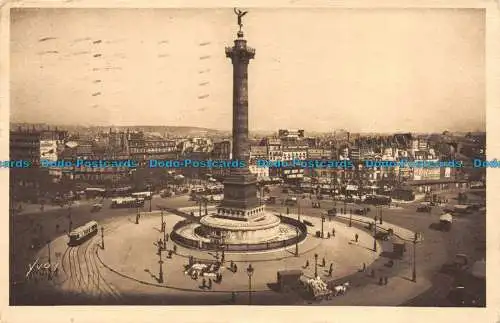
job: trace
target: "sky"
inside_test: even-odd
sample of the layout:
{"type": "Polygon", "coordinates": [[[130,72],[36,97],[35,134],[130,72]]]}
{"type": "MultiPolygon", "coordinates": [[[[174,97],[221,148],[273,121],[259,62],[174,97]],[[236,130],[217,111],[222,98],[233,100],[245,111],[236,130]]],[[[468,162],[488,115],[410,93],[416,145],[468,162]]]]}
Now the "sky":
{"type": "MultiPolygon", "coordinates": [[[[243,28],[248,45],[256,49],[255,59],[249,64],[249,126],[251,131],[271,131],[282,128],[298,128],[313,131],[332,131],[340,128],[355,132],[375,132],[408,131],[427,132],[484,130],[486,122],[485,91],[485,16],[483,10],[463,9],[251,9],[243,19],[243,28]]],[[[228,130],[232,128],[232,66],[224,51],[225,46],[232,46],[238,29],[234,12],[229,9],[12,9],[11,17],[11,122],[125,126],[142,125],[191,126],[228,130]]]]}

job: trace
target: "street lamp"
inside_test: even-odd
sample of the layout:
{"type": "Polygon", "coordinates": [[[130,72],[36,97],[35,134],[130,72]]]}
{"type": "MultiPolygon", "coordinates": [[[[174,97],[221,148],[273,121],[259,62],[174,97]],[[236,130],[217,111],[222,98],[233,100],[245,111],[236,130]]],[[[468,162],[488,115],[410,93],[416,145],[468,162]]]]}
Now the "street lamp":
{"type": "Polygon", "coordinates": [[[318,253],[314,254],[315,260],[315,278],[318,276],[317,267],[318,254],[316,254],[318,253]]]}
{"type": "Polygon", "coordinates": [[[202,215],[202,198],[200,197],[198,201],[199,203],[199,217],[203,216],[202,215]]]}
{"type": "Polygon", "coordinates": [[[377,232],[377,222],[375,218],[374,223],[374,236],[373,234],[374,240],[373,251],[376,252],[377,252],[377,242],[376,238],[377,232]]]}
{"type": "Polygon", "coordinates": [[[249,278],[249,305],[253,304],[252,303],[252,297],[251,282],[252,276],[254,272],[254,269],[250,263],[246,271],[249,278]]]}
{"type": "Polygon", "coordinates": [[[300,223],[300,210],[301,212],[300,204],[300,200],[297,200],[298,210],[298,220],[300,223]]]}
{"type": "Polygon", "coordinates": [[[161,255],[162,255],[162,250],[161,245],[158,245],[159,263],[160,267],[159,274],[159,280],[158,278],[159,283],[163,283],[164,279],[163,278],[163,272],[162,265],[163,263],[161,255]]]}
{"type": "Polygon", "coordinates": [[[322,214],[321,221],[322,219],[321,226],[321,238],[324,238],[324,223],[326,219],[324,214],[323,216],[322,214]]]}
{"type": "Polygon", "coordinates": [[[68,208],[68,218],[69,222],[68,231],[68,235],[72,230],[72,223],[71,212],[71,208],[68,208]]]}
{"type": "Polygon", "coordinates": [[[102,249],[106,248],[105,247],[104,242],[104,227],[101,227],[101,233],[102,245],[102,249]]]}
{"type": "Polygon", "coordinates": [[[139,219],[140,215],[139,206],[137,206],[136,221],[136,222],[134,223],[139,224],[139,219]]]}
{"type": "Polygon", "coordinates": [[[51,257],[50,240],[47,240],[48,256],[49,268],[48,279],[51,280],[52,280],[52,274],[51,257]]]}
{"type": "Polygon", "coordinates": [[[296,238],[295,253],[295,257],[298,257],[299,255],[298,243],[299,241],[299,230],[297,226],[295,228],[296,234],[296,238]]]}
{"type": "Polygon", "coordinates": [[[413,243],[414,246],[413,251],[413,264],[412,277],[412,281],[415,282],[416,282],[416,246],[418,238],[418,234],[415,232],[413,243]]]}
{"type": "Polygon", "coordinates": [[[256,184],[258,185],[259,193],[260,193],[259,196],[259,204],[262,205],[262,199],[263,191],[263,187],[261,183],[256,184]]]}
{"type": "Polygon", "coordinates": [[[163,215],[163,209],[161,209],[161,232],[165,232],[165,227],[163,215]]]}
{"type": "Polygon", "coordinates": [[[352,209],[350,209],[349,222],[349,227],[352,227],[352,209]]]}
{"type": "Polygon", "coordinates": [[[149,210],[150,214],[152,211],[152,194],[151,194],[150,198],[149,202],[150,200],[149,206],[149,210]]]}

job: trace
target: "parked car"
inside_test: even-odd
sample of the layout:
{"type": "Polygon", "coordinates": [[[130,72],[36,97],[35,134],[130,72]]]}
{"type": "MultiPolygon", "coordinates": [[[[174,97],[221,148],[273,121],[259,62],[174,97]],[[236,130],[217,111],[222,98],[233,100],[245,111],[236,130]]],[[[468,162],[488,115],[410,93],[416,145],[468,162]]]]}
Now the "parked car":
{"type": "Polygon", "coordinates": [[[103,205],[99,203],[95,203],[97,204],[93,204],[91,210],[91,212],[99,212],[103,207],[103,205]]]}
{"type": "Polygon", "coordinates": [[[431,212],[432,210],[432,206],[430,205],[419,205],[417,208],[417,212],[431,212]]]}
{"type": "Polygon", "coordinates": [[[361,215],[366,215],[366,209],[360,208],[358,208],[354,210],[354,214],[361,215]]]}

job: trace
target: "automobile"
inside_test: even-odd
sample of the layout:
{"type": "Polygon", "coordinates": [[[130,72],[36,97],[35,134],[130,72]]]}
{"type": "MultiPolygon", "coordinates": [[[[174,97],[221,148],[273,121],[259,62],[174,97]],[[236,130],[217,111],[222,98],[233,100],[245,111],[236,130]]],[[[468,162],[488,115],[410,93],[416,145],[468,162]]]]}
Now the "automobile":
{"type": "Polygon", "coordinates": [[[454,210],[454,208],[449,206],[447,206],[443,208],[443,212],[446,213],[452,213],[454,210]]]}
{"type": "Polygon", "coordinates": [[[293,206],[297,204],[297,198],[295,197],[287,197],[284,202],[284,204],[289,206],[293,206]]]}
{"type": "Polygon", "coordinates": [[[453,275],[458,274],[465,271],[469,269],[469,259],[467,255],[463,254],[456,254],[454,259],[450,262],[445,263],[441,268],[440,272],[446,274],[453,275]]]}
{"type": "Polygon", "coordinates": [[[91,208],[91,212],[99,212],[103,207],[103,205],[99,203],[95,203],[97,204],[93,204],[91,208]]]}
{"type": "Polygon", "coordinates": [[[376,239],[378,240],[387,241],[389,240],[390,234],[388,232],[378,231],[375,236],[376,239]]]}
{"type": "Polygon", "coordinates": [[[308,226],[314,226],[314,224],[306,220],[302,220],[303,223],[308,226]]]}
{"type": "Polygon", "coordinates": [[[430,205],[419,205],[418,207],[417,205],[417,210],[415,211],[420,212],[431,212],[432,210],[432,206],[430,205]]]}
{"type": "Polygon", "coordinates": [[[361,215],[366,215],[366,209],[360,208],[358,208],[354,210],[354,214],[361,215]]]}
{"type": "Polygon", "coordinates": [[[276,196],[271,196],[267,198],[265,203],[268,204],[276,204],[277,198],[276,196]]]}

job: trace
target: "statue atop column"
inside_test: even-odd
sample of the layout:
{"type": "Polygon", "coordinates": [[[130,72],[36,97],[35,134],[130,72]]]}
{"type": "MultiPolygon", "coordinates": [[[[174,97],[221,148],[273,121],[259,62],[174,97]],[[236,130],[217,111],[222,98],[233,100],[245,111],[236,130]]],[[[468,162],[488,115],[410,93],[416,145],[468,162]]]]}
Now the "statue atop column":
{"type": "Polygon", "coordinates": [[[242,22],[242,17],[246,15],[249,12],[247,11],[241,11],[240,9],[234,8],[234,11],[237,16],[237,22],[239,26],[239,31],[241,31],[243,25],[242,22]]]}

